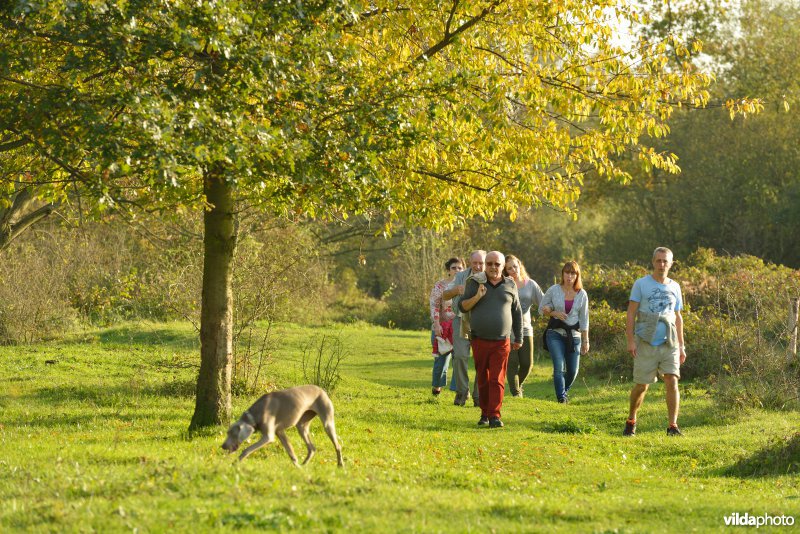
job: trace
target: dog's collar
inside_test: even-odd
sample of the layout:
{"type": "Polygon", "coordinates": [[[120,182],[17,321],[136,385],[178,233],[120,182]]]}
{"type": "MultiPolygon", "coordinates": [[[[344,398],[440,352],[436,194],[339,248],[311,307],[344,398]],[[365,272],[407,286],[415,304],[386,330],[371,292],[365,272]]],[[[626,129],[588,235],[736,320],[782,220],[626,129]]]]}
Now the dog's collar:
{"type": "Polygon", "coordinates": [[[245,411],[242,415],[241,420],[242,420],[251,426],[255,426],[255,420],[251,414],[250,415],[249,411],[245,411]]]}

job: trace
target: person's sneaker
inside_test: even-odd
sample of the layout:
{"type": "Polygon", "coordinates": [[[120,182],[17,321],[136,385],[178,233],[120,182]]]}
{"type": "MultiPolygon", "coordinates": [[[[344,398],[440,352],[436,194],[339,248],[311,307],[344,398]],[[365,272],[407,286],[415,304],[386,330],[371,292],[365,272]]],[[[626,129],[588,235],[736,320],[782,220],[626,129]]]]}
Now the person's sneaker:
{"type": "Polygon", "coordinates": [[[481,416],[477,424],[480,426],[483,426],[490,425],[490,421],[488,417],[486,416],[481,416]]]}
{"type": "Polygon", "coordinates": [[[565,396],[558,399],[558,402],[563,404],[567,404],[569,403],[568,398],[569,397],[565,396]]]}
{"type": "Polygon", "coordinates": [[[500,428],[504,426],[504,425],[501,419],[497,417],[496,417],[489,419],[488,423],[490,428],[500,428]]]}
{"type": "Polygon", "coordinates": [[[459,406],[464,406],[465,402],[465,400],[462,394],[458,393],[456,393],[454,400],[454,405],[459,406]]]}
{"type": "Polygon", "coordinates": [[[623,432],[623,436],[635,436],[636,430],[636,422],[626,421],[624,430],[623,432]]]}
{"type": "Polygon", "coordinates": [[[437,396],[441,393],[441,388],[432,388],[432,395],[437,396]]]}
{"type": "Polygon", "coordinates": [[[473,397],[473,407],[480,407],[480,404],[479,399],[473,397]]]}
{"type": "Polygon", "coordinates": [[[682,436],[682,433],[680,429],[676,426],[669,426],[666,431],[667,436],[682,436]]]}

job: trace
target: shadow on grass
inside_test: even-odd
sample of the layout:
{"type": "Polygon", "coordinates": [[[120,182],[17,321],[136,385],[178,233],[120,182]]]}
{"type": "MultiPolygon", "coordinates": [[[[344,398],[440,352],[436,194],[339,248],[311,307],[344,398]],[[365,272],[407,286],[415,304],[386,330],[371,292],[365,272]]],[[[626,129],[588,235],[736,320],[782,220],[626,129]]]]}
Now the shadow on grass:
{"type": "Polygon", "coordinates": [[[397,330],[390,330],[384,335],[391,338],[408,339],[420,339],[424,341],[429,339],[430,333],[429,331],[419,331],[397,330]]]}
{"type": "MultiPolygon", "coordinates": [[[[533,429],[542,433],[559,434],[604,434],[621,437],[629,406],[629,385],[606,386],[590,382],[574,386],[570,394],[570,404],[560,405],[554,400],[552,383],[540,381],[534,386],[525,385],[525,400],[532,399],[539,402],[538,407],[542,412],[542,417],[532,417],[530,423],[533,429]]],[[[698,399],[689,404],[685,404],[679,420],[682,429],[690,434],[695,432],[712,433],[717,429],[733,424],[744,416],[741,412],[719,408],[710,398],[698,399]]],[[[648,393],[642,410],[639,414],[639,427],[637,432],[642,434],[665,433],[667,425],[667,409],[663,386],[657,384],[648,393]]]]}
{"type": "Polygon", "coordinates": [[[190,349],[199,348],[199,334],[193,331],[179,331],[172,329],[150,329],[143,327],[122,326],[105,330],[98,334],[99,342],[110,344],[135,345],[148,345],[171,346],[177,349],[190,349]]]}
{"type": "Polygon", "coordinates": [[[263,513],[254,513],[243,511],[227,513],[220,517],[220,521],[221,525],[230,529],[237,530],[243,529],[246,530],[260,530],[279,531],[292,530],[298,528],[298,522],[302,523],[305,518],[301,517],[290,509],[285,508],[263,513]]]}
{"type": "Polygon", "coordinates": [[[593,434],[598,433],[598,429],[593,423],[579,420],[568,416],[567,418],[557,421],[541,425],[540,431],[548,433],[571,434],[593,434]]]}
{"type": "MultiPolygon", "coordinates": [[[[547,434],[558,434],[605,435],[622,438],[625,416],[612,420],[606,418],[593,422],[589,422],[576,418],[567,416],[558,420],[552,421],[534,421],[530,423],[531,428],[536,431],[547,434]]],[[[636,435],[665,434],[666,428],[666,422],[662,425],[658,422],[640,425],[636,435]]],[[[695,428],[699,425],[682,425],[682,428],[695,428]]],[[[663,420],[666,421],[666,410],[663,420]]],[[[717,426],[715,423],[707,426],[717,426]]]]}
{"type": "Polygon", "coordinates": [[[9,397],[5,395],[0,395],[0,405],[4,405],[12,401],[17,401],[21,398],[26,398],[51,406],[68,403],[89,403],[98,407],[116,407],[122,405],[130,405],[131,402],[144,397],[165,398],[190,398],[195,395],[196,381],[188,380],[171,380],[156,384],[139,384],[134,381],[129,383],[112,386],[86,385],[87,386],[67,385],[41,388],[21,396],[9,397]]]}
{"type": "MultiPolygon", "coordinates": [[[[36,416],[29,416],[23,419],[11,419],[7,421],[9,429],[13,426],[31,428],[40,428],[47,432],[72,433],[81,435],[81,443],[86,444],[103,442],[108,440],[109,425],[113,426],[118,432],[124,433],[126,442],[150,442],[162,440],[172,441],[176,439],[175,431],[171,428],[164,430],[164,424],[180,423],[180,427],[188,427],[191,416],[190,412],[175,410],[171,412],[160,412],[157,417],[148,412],[138,412],[135,408],[131,408],[122,413],[100,413],[96,410],[90,413],[74,414],[40,414],[36,416]],[[133,424],[147,422],[154,428],[158,428],[159,435],[155,436],[148,432],[144,433],[139,429],[129,432],[125,429],[133,424]],[[158,421],[158,427],[152,425],[153,421],[158,421]]],[[[176,436],[182,439],[187,438],[182,428],[176,436]]]]}
{"type": "Polygon", "coordinates": [[[353,364],[345,362],[341,365],[348,373],[363,379],[369,380],[379,385],[412,389],[417,389],[424,385],[430,384],[433,363],[433,359],[413,358],[415,359],[379,361],[353,364]]]}
{"type": "Polygon", "coordinates": [[[786,475],[792,475],[800,473],[800,431],[791,435],[771,440],[767,446],[751,455],[743,458],[734,464],[722,470],[721,475],[730,477],[745,478],[751,478],[786,475]]]}
{"type": "Polygon", "coordinates": [[[289,527],[292,524],[288,516],[284,516],[278,513],[272,513],[266,516],[242,512],[236,513],[228,513],[221,517],[221,524],[227,527],[237,529],[247,528],[266,529],[276,529],[289,527]]]}

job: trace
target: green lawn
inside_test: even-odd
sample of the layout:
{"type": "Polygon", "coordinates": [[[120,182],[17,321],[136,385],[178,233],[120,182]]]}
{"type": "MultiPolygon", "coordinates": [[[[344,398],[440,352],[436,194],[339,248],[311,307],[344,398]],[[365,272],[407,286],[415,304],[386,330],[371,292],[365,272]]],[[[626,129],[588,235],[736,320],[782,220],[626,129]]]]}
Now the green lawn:
{"type": "MultiPolygon", "coordinates": [[[[724,517],[732,513],[790,515],[800,522],[800,479],[786,470],[797,472],[798,452],[785,444],[800,427],[798,412],[721,412],[701,389],[683,385],[682,438],[666,438],[666,406],[661,385],[652,388],[640,417],[638,436],[630,440],[621,436],[630,385],[579,378],[568,406],[553,401],[548,359],[538,362],[523,399],[508,398],[503,409],[505,429],[478,428],[478,408],[453,406],[451,392],[435,400],[430,393],[430,363],[428,334],[357,325],[311,329],[284,324],[274,333],[279,344],[269,368],[271,380],[282,387],[300,384],[300,346],[317,335],[339,335],[350,353],[342,365],[342,382],[332,396],[347,467],[337,469],[335,453],[317,420],[311,426],[318,452],[306,468],[294,468],[279,443],[268,445],[240,464],[219,447],[225,436],[222,428],[191,438],[185,433],[194,407],[193,386],[199,355],[195,334],[187,324],[131,324],[124,327],[87,333],[72,340],[0,349],[0,531],[107,532],[283,531],[420,532],[701,532],[726,530],[724,517]],[[753,463],[768,465],[760,478],[740,475],[753,463]]],[[[235,397],[234,413],[238,415],[258,396],[235,397]]],[[[289,435],[297,451],[305,450],[295,431],[289,435]]]]}

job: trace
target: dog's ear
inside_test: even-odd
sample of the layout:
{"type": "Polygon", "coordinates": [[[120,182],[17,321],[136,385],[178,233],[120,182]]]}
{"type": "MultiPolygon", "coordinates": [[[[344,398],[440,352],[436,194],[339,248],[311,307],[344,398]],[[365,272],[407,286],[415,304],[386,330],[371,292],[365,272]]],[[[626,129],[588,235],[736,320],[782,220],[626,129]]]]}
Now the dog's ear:
{"type": "Polygon", "coordinates": [[[239,443],[242,443],[250,437],[254,431],[254,427],[246,423],[240,421],[239,425],[238,433],[238,437],[239,443]]]}
{"type": "Polygon", "coordinates": [[[255,420],[248,410],[243,413],[239,420],[251,426],[255,426],[255,420]]]}

